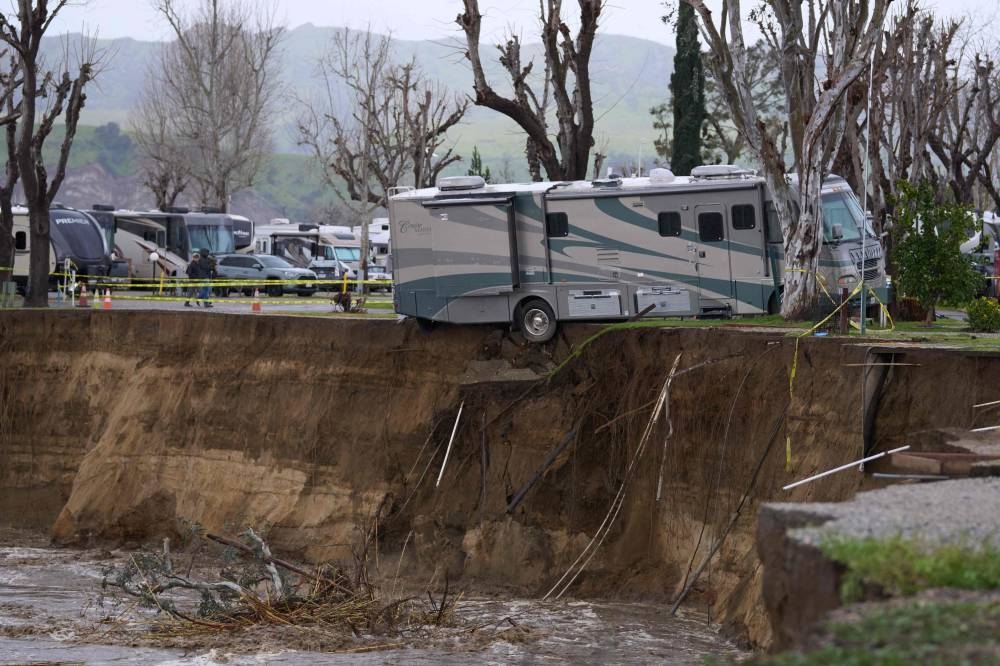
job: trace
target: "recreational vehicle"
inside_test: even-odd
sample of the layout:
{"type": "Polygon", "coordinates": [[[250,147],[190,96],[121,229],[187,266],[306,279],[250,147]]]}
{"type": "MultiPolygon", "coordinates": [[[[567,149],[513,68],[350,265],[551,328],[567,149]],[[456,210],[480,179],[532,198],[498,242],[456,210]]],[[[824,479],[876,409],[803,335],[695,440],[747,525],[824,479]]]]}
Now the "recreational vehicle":
{"type": "Polygon", "coordinates": [[[194,251],[207,249],[214,254],[232,253],[235,248],[233,227],[235,215],[205,213],[190,213],[180,208],[169,212],[116,210],[99,205],[89,212],[112,237],[115,254],[130,263],[129,275],[134,278],[156,278],[163,274],[169,277],[182,277],[194,251]],[[157,257],[155,264],[149,260],[153,252],[157,257]]]}
{"type": "Polygon", "coordinates": [[[361,257],[360,240],[349,227],[330,225],[321,225],[317,228],[320,234],[321,243],[328,258],[336,259],[340,267],[347,272],[349,278],[356,278],[360,271],[360,261],[361,257]]]}
{"type": "MultiPolygon", "coordinates": [[[[676,177],[666,169],[656,169],[647,177],[570,182],[488,185],[479,177],[442,178],[436,188],[407,191],[389,198],[393,255],[395,311],[423,320],[462,323],[513,322],[530,341],[546,341],[554,335],[557,321],[626,319],[643,311],[652,316],[745,315],[779,311],[782,288],[783,241],[774,208],[763,178],[728,164],[694,168],[690,177],[676,177]]],[[[884,292],[885,280],[881,245],[866,223],[864,212],[844,180],[832,176],[822,188],[824,231],[820,269],[829,288],[853,287],[863,275],[867,283],[884,292]]]]}
{"type": "MultiPolygon", "coordinates": [[[[109,276],[111,265],[110,252],[100,228],[94,219],[84,212],[62,207],[54,207],[49,210],[50,232],[49,274],[56,272],[56,267],[63,267],[68,260],[77,273],[87,279],[109,276]]],[[[27,286],[29,271],[31,235],[27,208],[13,207],[13,232],[15,249],[13,271],[13,279],[23,294],[27,286]]]]}
{"type": "MultiPolygon", "coordinates": [[[[383,273],[391,273],[389,265],[390,243],[390,226],[388,218],[373,218],[368,228],[370,250],[369,248],[370,263],[382,269],[383,273]]],[[[360,238],[361,225],[352,227],[352,232],[360,238]]]]}
{"type": "Polygon", "coordinates": [[[158,212],[144,212],[115,210],[113,206],[106,206],[98,204],[89,213],[100,225],[112,250],[115,257],[126,262],[127,267],[126,274],[131,279],[149,279],[158,278],[162,275],[170,276],[183,275],[186,267],[185,259],[166,249],[166,238],[167,214],[158,212]],[[158,258],[156,263],[150,261],[150,256],[154,251],[158,258]]]}
{"type": "Polygon", "coordinates": [[[292,224],[288,219],[273,219],[269,225],[259,225],[255,227],[252,252],[281,257],[298,267],[312,270],[319,279],[339,279],[346,268],[343,263],[336,259],[334,246],[325,244],[320,234],[318,224],[292,224]]]}

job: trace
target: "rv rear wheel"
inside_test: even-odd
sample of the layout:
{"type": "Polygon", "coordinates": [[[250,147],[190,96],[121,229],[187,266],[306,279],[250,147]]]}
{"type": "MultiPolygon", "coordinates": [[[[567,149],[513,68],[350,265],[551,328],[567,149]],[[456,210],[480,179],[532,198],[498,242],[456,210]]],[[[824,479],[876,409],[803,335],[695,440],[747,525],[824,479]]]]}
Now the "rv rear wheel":
{"type": "Polygon", "coordinates": [[[515,323],[523,335],[531,342],[542,343],[549,341],[555,335],[557,324],[554,314],[548,303],[540,299],[533,299],[519,305],[517,311],[515,323]]]}

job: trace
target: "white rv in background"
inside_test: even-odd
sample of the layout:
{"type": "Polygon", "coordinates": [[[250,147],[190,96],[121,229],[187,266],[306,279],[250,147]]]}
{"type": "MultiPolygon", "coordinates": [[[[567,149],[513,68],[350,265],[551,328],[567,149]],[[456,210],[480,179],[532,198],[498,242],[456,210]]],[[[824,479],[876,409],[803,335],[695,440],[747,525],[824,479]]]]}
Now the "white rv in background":
{"type": "Polygon", "coordinates": [[[266,225],[255,225],[253,243],[244,251],[281,257],[298,267],[313,270],[319,279],[339,279],[344,271],[344,266],[336,259],[333,247],[327,244],[320,234],[318,224],[296,224],[285,218],[274,218],[266,225]]]}
{"type": "MultiPolygon", "coordinates": [[[[391,277],[391,270],[389,258],[391,249],[390,238],[390,225],[389,218],[373,218],[368,227],[370,251],[369,249],[370,263],[379,268],[386,274],[391,277]]],[[[360,237],[361,231],[361,225],[352,227],[353,233],[360,237]]]]}

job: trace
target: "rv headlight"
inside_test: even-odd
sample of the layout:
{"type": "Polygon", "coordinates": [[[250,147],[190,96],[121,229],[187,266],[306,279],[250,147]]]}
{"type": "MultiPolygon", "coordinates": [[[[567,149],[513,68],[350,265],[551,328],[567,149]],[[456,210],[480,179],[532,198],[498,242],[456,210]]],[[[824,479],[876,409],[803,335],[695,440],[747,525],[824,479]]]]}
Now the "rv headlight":
{"type": "Polygon", "coordinates": [[[839,287],[850,287],[857,282],[857,277],[852,274],[847,274],[839,277],[837,283],[839,287]]]}

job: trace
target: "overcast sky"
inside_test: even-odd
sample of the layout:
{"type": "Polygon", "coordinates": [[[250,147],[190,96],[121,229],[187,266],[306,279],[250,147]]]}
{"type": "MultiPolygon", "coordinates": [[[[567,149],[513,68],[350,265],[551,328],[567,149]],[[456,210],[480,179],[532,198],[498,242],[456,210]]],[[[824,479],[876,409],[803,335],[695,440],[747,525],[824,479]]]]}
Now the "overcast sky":
{"type": "MultiPolygon", "coordinates": [[[[290,28],[309,22],[319,26],[365,27],[370,24],[376,31],[390,31],[401,39],[434,39],[458,34],[454,19],[462,7],[459,0],[306,0],[272,0],[279,16],[290,28]]],[[[98,30],[101,37],[133,37],[139,39],[167,39],[168,34],[152,9],[150,0],[72,0],[77,5],[66,8],[57,28],[61,31],[98,30]]],[[[664,12],[660,0],[609,0],[602,21],[602,31],[644,38],[673,45],[673,33],[658,20],[664,12]]],[[[511,25],[528,37],[532,34],[539,0],[481,0],[481,9],[486,17],[483,36],[491,40],[511,25]]],[[[941,13],[974,14],[978,26],[991,26],[1000,19],[999,0],[924,0],[941,13]]],[[[575,2],[565,2],[564,8],[571,9],[575,2]]]]}

